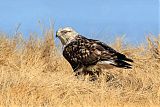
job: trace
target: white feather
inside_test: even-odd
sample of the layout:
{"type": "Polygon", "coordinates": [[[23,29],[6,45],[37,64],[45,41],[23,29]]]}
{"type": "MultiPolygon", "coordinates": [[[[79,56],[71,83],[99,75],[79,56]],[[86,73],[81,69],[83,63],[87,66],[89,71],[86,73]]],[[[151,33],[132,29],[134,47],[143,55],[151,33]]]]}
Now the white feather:
{"type": "Polygon", "coordinates": [[[101,61],[97,63],[99,64],[114,64],[114,61],[112,60],[108,61],[101,61]]]}

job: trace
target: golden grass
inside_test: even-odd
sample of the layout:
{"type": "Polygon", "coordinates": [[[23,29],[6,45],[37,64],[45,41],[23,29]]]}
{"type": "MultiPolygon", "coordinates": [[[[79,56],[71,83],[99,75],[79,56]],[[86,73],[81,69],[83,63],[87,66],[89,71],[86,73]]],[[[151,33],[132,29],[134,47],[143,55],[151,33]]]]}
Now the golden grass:
{"type": "Polygon", "coordinates": [[[6,34],[0,34],[0,106],[46,106],[63,107],[67,106],[72,107],[106,107],[121,106],[125,107],[136,106],[160,106],[160,37],[156,38],[147,38],[147,43],[134,47],[127,45],[122,47],[122,42],[118,39],[113,46],[114,48],[130,57],[134,60],[133,69],[129,70],[125,69],[117,68],[110,69],[103,72],[108,72],[114,76],[110,81],[106,82],[102,75],[99,80],[93,82],[85,80],[80,80],[75,77],[73,72],[70,66],[66,60],[62,56],[60,52],[56,47],[54,41],[53,34],[53,30],[49,30],[45,33],[45,37],[41,39],[32,35],[29,40],[24,40],[21,33],[17,33],[14,37],[7,37],[6,34]]]}

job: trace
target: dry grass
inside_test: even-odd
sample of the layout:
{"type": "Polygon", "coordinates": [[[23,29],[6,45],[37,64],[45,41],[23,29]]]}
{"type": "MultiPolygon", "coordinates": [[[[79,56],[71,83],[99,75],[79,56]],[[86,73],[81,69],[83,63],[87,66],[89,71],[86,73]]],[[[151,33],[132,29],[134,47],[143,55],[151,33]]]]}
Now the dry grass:
{"type": "Polygon", "coordinates": [[[18,34],[12,38],[7,37],[6,34],[0,34],[0,106],[48,106],[63,107],[67,106],[76,107],[80,106],[87,107],[103,107],[122,106],[126,107],[133,106],[160,106],[160,38],[147,38],[147,43],[136,47],[132,47],[128,45],[122,47],[122,42],[118,39],[113,46],[114,47],[121,52],[134,59],[133,69],[131,70],[122,69],[118,68],[110,69],[103,72],[108,72],[114,76],[110,81],[106,82],[103,76],[97,81],[92,82],[85,80],[84,81],[77,79],[74,75],[70,66],[60,53],[56,48],[54,42],[53,33],[52,29],[46,32],[44,39],[36,38],[33,34],[28,41],[24,40],[21,33],[18,34]]]}

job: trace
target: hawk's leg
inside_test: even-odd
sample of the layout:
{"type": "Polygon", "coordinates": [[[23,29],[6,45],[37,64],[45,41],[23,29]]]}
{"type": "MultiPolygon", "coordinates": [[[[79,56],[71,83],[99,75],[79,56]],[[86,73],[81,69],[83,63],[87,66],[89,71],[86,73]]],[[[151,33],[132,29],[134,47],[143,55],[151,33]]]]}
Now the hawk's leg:
{"type": "Polygon", "coordinates": [[[79,78],[82,77],[86,77],[88,75],[89,76],[89,80],[92,81],[93,81],[97,80],[101,72],[101,69],[94,65],[86,67],[84,65],[83,67],[76,69],[76,71],[75,72],[77,77],[79,78]]]}
{"type": "Polygon", "coordinates": [[[84,67],[81,67],[79,68],[74,71],[75,73],[75,75],[78,79],[85,80],[85,78],[84,67]]]}
{"type": "Polygon", "coordinates": [[[92,81],[93,81],[97,80],[101,73],[102,72],[100,68],[95,65],[93,65],[91,66],[86,67],[85,66],[84,71],[86,75],[90,75],[90,76],[89,80],[92,81]]]}
{"type": "Polygon", "coordinates": [[[79,67],[81,68],[76,67],[78,68],[74,69],[75,74],[76,72],[75,76],[82,75],[83,73],[83,71],[84,67],[79,67]]]}
{"type": "Polygon", "coordinates": [[[76,75],[78,79],[85,80],[85,79],[87,76],[90,81],[94,81],[98,79],[99,78],[101,77],[99,76],[104,76],[105,77],[105,81],[108,82],[113,80],[114,78],[115,80],[115,76],[110,72],[109,71],[105,72],[102,72],[105,70],[103,69],[99,66],[95,65],[91,65],[93,66],[84,67],[86,66],[81,67],[77,69],[76,68],[75,74],[76,72],[75,77],[76,75]]]}
{"type": "Polygon", "coordinates": [[[100,68],[95,65],[91,65],[93,66],[84,67],[84,73],[87,74],[91,75],[95,75],[99,76],[101,73],[102,72],[100,68]]]}

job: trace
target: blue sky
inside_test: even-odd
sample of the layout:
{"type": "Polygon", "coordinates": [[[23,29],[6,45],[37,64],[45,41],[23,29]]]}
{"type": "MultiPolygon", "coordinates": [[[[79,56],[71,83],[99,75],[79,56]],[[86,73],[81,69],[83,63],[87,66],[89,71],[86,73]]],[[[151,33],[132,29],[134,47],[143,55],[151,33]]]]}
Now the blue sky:
{"type": "Polygon", "coordinates": [[[79,32],[84,35],[88,37],[102,40],[107,42],[113,40],[116,36],[120,36],[125,35],[127,41],[131,42],[136,43],[143,41],[148,34],[153,34],[157,36],[159,33],[160,28],[159,27],[159,0],[78,0],[80,1],[72,0],[11,0],[1,0],[0,7],[0,30],[9,34],[13,34],[18,24],[21,24],[20,31],[22,31],[26,38],[32,32],[36,32],[40,34],[41,30],[40,31],[40,26],[38,23],[39,19],[47,28],[49,25],[50,18],[54,23],[54,27],[56,31],[60,27],[69,26],[73,27],[79,32]]]}

